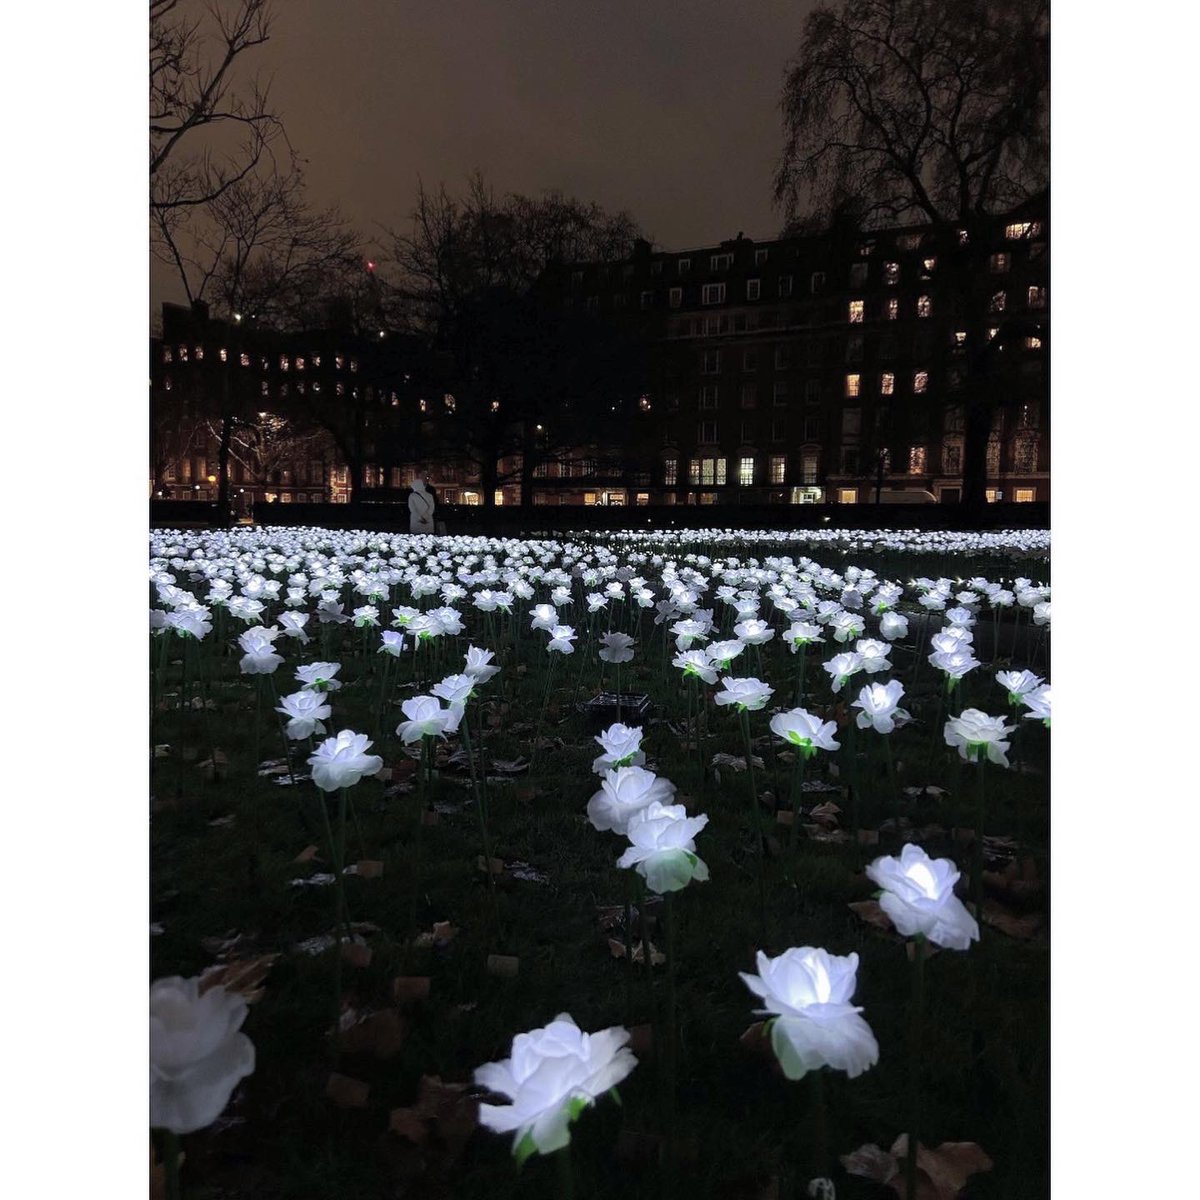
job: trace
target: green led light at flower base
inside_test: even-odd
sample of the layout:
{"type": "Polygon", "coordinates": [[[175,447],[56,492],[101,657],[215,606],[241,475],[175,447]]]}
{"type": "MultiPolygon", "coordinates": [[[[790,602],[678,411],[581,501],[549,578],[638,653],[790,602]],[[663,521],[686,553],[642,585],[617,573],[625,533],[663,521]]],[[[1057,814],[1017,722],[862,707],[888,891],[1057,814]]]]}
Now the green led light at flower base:
{"type": "Polygon", "coordinates": [[[813,757],[820,751],[837,751],[841,744],[834,739],[837,729],[836,722],[823,720],[799,707],[786,713],[775,714],[771,719],[769,727],[778,737],[799,748],[807,758],[813,757]]]}

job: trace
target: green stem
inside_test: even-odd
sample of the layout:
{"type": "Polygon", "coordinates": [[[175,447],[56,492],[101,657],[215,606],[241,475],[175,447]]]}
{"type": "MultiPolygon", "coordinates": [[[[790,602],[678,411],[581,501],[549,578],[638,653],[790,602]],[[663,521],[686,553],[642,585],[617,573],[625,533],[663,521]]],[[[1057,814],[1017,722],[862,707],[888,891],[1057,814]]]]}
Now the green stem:
{"type": "Polygon", "coordinates": [[[676,1075],[678,1038],[675,981],[676,961],[673,893],[667,892],[664,896],[664,932],[667,961],[666,1019],[665,1023],[667,1108],[666,1117],[668,1164],[668,1177],[673,1183],[675,1163],[676,1133],[676,1075]]]}
{"type": "Polygon", "coordinates": [[[794,746],[791,794],[793,819],[789,839],[791,851],[795,852],[798,842],[798,831],[801,821],[801,811],[803,792],[803,786],[806,762],[806,755],[803,746],[794,746]]]}
{"type": "Polygon", "coordinates": [[[811,1083],[811,1099],[812,1147],[809,1180],[825,1179],[829,1176],[828,1153],[827,1113],[825,1091],[825,1068],[819,1068],[809,1072],[811,1083]]]}
{"type": "Polygon", "coordinates": [[[166,1200],[181,1200],[182,1195],[180,1173],[180,1144],[179,1135],[169,1130],[164,1132],[163,1141],[163,1159],[164,1167],[166,1200]]]}
{"type": "Polygon", "coordinates": [[[495,878],[492,869],[491,846],[483,800],[480,790],[469,729],[470,725],[469,711],[464,711],[460,727],[461,733],[468,760],[478,819],[491,907],[494,935],[500,939],[500,926],[495,878]]]}
{"type": "Polygon", "coordinates": [[[558,1163],[559,1187],[556,1200],[574,1200],[575,1195],[573,1174],[570,1156],[570,1148],[569,1144],[562,1149],[556,1152],[552,1156],[558,1163]]]}
{"type": "Polygon", "coordinates": [[[982,934],[983,918],[983,842],[986,807],[986,785],[987,765],[982,758],[977,762],[976,797],[976,827],[973,845],[972,882],[972,895],[976,919],[982,934]]]}
{"type": "Polygon", "coordinates": [[[765,844],[753,765],[753,757],[748,714],[743,708],[739,714],[745,748],[747,773],[750,787],[751,820],[757,835],[758,847],[758,882],[760,917],[760,932],[765,943],[766,936],[765,844]]]}

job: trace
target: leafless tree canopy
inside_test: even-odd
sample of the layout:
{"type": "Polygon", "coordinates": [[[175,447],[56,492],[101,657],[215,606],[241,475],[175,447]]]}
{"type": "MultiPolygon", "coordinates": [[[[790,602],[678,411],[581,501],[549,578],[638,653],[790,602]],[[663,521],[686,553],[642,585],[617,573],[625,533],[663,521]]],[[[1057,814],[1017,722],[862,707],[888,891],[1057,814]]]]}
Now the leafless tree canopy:
{"type": "Polygon", "coordinates": [[[799,54],[787,69],[781,103],[786,142],[775,180],[775,196],[789,222],[807,212],[832,212],[851,201],[864,225],[920,220],[939,223],[1001,212],[1045,186],[1048,159],[1049,7],[1044,0],[848,0],[843,5],[819,7],[809,18],[799,54]]]}
{"type": "Polygon", "coordinates": [[[149,0],[150,47],[150,147],[151,207],[158,211],[186,208],[209,203],[249,176],[270,154],[272,144],[282,136],[282,125],[270,106],[267,86],[256,77],[245,78],[239,70],[246,56],[269,39],[272,19],[272,0],[149,0]]]}

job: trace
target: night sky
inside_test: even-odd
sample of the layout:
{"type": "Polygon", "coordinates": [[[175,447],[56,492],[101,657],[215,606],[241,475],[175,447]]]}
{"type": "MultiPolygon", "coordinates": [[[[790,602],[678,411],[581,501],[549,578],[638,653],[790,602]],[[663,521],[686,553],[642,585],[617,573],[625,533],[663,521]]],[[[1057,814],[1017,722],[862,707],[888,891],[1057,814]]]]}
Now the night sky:
{"type": "MultiPolygon", "coordinates": [[[[671,249],[697,245],[736,235],[772,236],[780,223],[770,203],[770,179],[782,143],[777,105],[785,63],[797,49],[804,20],[815,0],[649,0],[425,0],[281,0],[271,41],[245,60],[273,77],[272,96],[292,142],[307,164],[310,195],[317,204],[336,203],[369,236],[382,225],[402,226],[410,210],[418,178],[456,190],[478,166],[499,191],[560,190],[614,209],[627,208],[655,241],[671,249]]],[[[153,262],[151,304],[183,296],[169,269],[153,262]]]]}

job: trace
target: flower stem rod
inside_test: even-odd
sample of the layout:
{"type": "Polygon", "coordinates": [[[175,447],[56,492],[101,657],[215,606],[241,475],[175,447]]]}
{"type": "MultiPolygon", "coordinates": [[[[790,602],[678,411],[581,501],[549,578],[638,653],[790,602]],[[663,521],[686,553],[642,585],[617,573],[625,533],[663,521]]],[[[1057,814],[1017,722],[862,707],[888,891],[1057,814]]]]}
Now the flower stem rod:
{"type": "Polygon", "coordinates": [[[750,789],[751,818],[758,842],[758,882],[760,917],[760,931],[765,941],[766,933],[765,849],[765,840],[757,796],[757,790],[754,772],[752,746],[750,737],[748,713],[743,708],[739,714],[745,750],[747,773],[750,789]]]}
{"type": "Polygon", "coordinates": [[[917,1200],[916,1181],[917,1150],[919,1141],[921,1091],[919,1074],[922,1054],[924,975],[924,964],[926,952],[926,939],[919,935],[913,941],[910,1042],[909,1049],[909,1089],[908,1153],[905,1164],[905,1200],[917,1200]]]}
{"type": "Polygon", "coordinates": [[[163,1161],[164,1167],[166,1200],[181,1200],[182,1196],[180,1173],[180,1161],[181,1157],[179,1135],[169,1130],[164,1132],[163,1143],[163,1161]]]}

